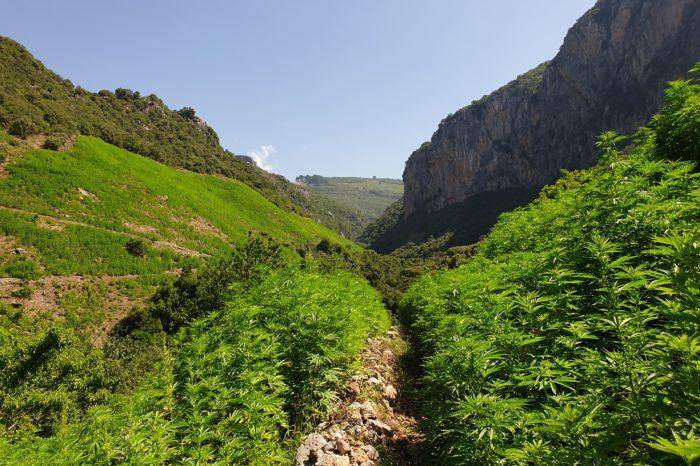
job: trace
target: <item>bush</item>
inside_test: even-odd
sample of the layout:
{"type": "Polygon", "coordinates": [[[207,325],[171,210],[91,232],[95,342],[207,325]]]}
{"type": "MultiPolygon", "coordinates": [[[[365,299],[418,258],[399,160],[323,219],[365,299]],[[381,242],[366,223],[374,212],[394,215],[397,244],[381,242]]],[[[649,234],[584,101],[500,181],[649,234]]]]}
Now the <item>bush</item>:
{"type": "Polygon", "coordinates": [[[31,135],[36,133],[37,131],[36,127],[31,120],[25,118],[21,118],[13,121],[9,124],[8,133],[18,137],[24,139],[31,135]]]}
{"type": "Polygon", "coordinates": [[[135,92],[129,89],[121,88],[117,88],[114,93],[114,95],[118,98],[116,99],[125,100],[134,100],[140,98],[140,96],[139,92],[135,92]]]}
{"type": "Polygon", "coordinates": [[[136,238],[130,238],[125,245],[125,248],[128,253],[135,257],[144,257],[146,253],[146,248],[143,240],[136,238]]]}
{"type": "Polygon", "coordinates": [[[90,343],[82,340],[69,329],[54,323],[44,322],[41,326],[27,318],[13,319],[0,315],[0,409],[0,427],[20,432],[36,432],[41,435],[52,435],[59,426],[79,417],[90,405],[105,401],[113,385],[106,366],[99,353],[90,343]]]}
{"type": "Polygon", "coordinates": [[[43,144],[43,148],[49,150],[57,151],[64,145],[68,138],[68,135],[64,134],[54,134],[47,137],[43,144]]]}
{"type": "Polygon", "coordinates": [[[281,255],[281,245],[264,234],[257,235],[249,234],[248,240],[225,255],[210,261],[200,270],[196,272],[186,267],[174,283],[165,285],[156,292],[151,302],[150,313],[161,322],[165,331],[171,334],[186,324],[215,310],[221,309],[226,292],[230,285],[236,282],[252,283],[259,280],[270,271],[283,265],[284,261],[281,255]]]}
{"type": "Polygon", "coordinates": [[[5,273],[12,277],[26,280],[30,280],[38,278],[41,276],[41,271],[36,263],[28,259],[21,258],[13,261],[5,267],[5,273]]]}
{"type": "Polygon", "coordinates": [[[24,286],[12,292],[11,295],[13,297],[22,299],[26,299],[30,298],[33,294],[34,291],[32,287],[24,286]]]}
{"type": "MultiPolygon", "coordinates": [[[[671,82],[665,93],[665,104],[659,115],[655,117],[652,124],[656,132],[656,152],[659,157],[670,158],[677,160],[688,160],[700,164],[700,85],[694,80],[671,82]]],[[[700,73],[700,63],[695,68],[700,73]]]]}
{"type": "Polygon", "coordinates": [[[189,107],[184,107],[176,112],[182,117],[188,120],[192,120],[192,121],[196,120],[196,112],[193,108],[189,107]]]}

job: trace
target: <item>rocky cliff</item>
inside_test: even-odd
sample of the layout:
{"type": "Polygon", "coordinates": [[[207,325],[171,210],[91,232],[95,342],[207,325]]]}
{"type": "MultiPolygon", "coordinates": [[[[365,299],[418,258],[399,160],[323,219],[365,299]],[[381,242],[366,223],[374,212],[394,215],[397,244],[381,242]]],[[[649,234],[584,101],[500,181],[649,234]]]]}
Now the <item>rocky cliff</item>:
{"type": "Polygon", "coordinates": [[[557,178],[562,170],[583,168],[594,164],[593,142],[601,131],[612,129],[627,133],[643,123],[659,108],[664,82],[683,76],[693,63],[700,60],[700,0],[600,0],[569,31],[559,52],[554,59],[519,77],[509,84],[443,120],[431,139],[409,157],[404,173],[404,216],[432,212],[462,201],[477,193],[492,192],[510,188],[538,188],[557,178]]]}

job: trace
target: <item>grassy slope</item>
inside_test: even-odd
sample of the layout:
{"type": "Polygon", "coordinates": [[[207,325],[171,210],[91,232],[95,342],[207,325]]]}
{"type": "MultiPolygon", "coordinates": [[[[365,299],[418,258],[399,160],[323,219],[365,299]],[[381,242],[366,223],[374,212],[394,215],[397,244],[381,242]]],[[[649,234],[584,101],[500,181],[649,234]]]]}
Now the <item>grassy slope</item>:
{"type": "Polygon", "coordinates": [[[215,254],[244,239],[248,231],[265,232],[283,242],[298,244],[321,238],[344,244],[350,243],[317,222],[282,210],[243,183],[221,177],[199,174],[171,168],[89,137],[81,137],[70,152],[35,150],[13,160],[6,167],[9,176],[0,181],[0,232],[16,239],[19,245],[36,252],[39,263],[50,274],[124,274],[162,271],[173,267],[188,254],[168,245],[159,246],[158,240],[205,254],[215,254]],[[145,259],[136,258],[125,252],[124,245],[129,237],[142,237],[149,249],[145,259]]]}
{"type": "Polygon", "coordinates": [[[377,178],[343,177],[323,177],[318,175],[297,177],[296,181],[323,195],[340,203],[356,209],[363,213],[369,221],[379,217],[389,205],[401,198],[403,191],[403,184],[400,180],[377,178]]]}
{"type": "Polygon", "coordinates": [[[195,118],[188,118],[170,109],[155,95],[143,96],[125,89],[118,92],[103,91],[92,93],[76,86],[47,69],[24,48],[10,39],[0,36],[0,127],[18,136],[42,134],[49,136],[48,141],[57,148],[70,136],[80,134],[98,137],[112,144],[169,165],[203,173],[216,173],[245,182],[281,208],[312,218],[316,218],[326,225],[351,237],[359,233],[360,214],[355,211],[293,184],[282,177],[265,172],[254,165],[243,162],[221,147],[216,132],[202,121],[195,118]]]}

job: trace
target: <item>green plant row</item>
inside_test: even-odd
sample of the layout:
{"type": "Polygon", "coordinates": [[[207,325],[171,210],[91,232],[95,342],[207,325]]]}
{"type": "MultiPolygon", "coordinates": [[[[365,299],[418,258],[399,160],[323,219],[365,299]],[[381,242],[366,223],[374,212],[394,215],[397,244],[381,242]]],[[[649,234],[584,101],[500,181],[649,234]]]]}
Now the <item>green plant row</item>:
{"type": "MultiPolygon", "coordinates": [[[[109,403],[91,408],[82,420],[63,419],[52,436],[43,438],[29,433],[6,434],[0,442],[0,457],[12,464],[45,462],[49,464],[112,464],[116,462],[151,464],[190,462],[232,464],[266,464],[289,463],[295,441],[325,414],[345,380],[353,369],[366,338],[389,329],[389,318],[378,294],[366,282],[347,272],[324,274],[285,268],[269,273],[262,279],[234,284],[224,295],[223,306],[191,322],[172,338],[170,354],[133,395],[109,395],[109,403]]],[[[15,365],[27,367],[23,359],[15,365]]]]}
{"type": "Polygon", "coordinates": [[[697,136],[700,125],[700,87],[693,81],[673,82],[666,94],[667,104],[648,128],[641,128],[623,154],[617,148],[625,139],[611,132],[603,135],[598,144],[602,159],[594,169],[566,174],[556,185],[544,189],[537,202],[502,216],[488,237],[478,245],[476,255],[462,267],[423,277],[405,294],[399,309],[419,347],[424,374],[420,382],[419,398],[425,426],[436,464],[682,464],[696,464],[700,455],[700,206],[699,146],[697,136]]]}

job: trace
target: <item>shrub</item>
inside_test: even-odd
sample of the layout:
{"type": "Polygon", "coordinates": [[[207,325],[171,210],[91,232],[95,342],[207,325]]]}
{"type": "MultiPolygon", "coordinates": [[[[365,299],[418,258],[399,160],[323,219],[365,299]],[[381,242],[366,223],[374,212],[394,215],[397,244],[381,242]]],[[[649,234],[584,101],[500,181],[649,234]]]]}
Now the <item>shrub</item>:
{"type": "Polygon", "coordinates": [[[114,94],[118,99],[123,100],[132,100],[138,98],[139,98],[139,93],[133,91],[129,89],[121,88],[117,88],[114,93],[114,94]]]}
{"type": "Polygon", "coordinates": [[[247,241],[236,247],[230,252],[207,263],[201,270],[196,272],[186,267],[174,283],[165,285],[156,292],[152,300],[150,309],[151,315],[161,321],[165,331],[172,334],[184,325],[223,306],[225,293],[229,286],[235,282],[251,283],[258,280],[270,271],[283,265],[281,245],[264,234],[257,235],[249,234],[247,241]]]}
{"type": "Polygon", "coordinates": [[[23,299],[27,299],[31,297],[32,296],[34,291],[31,287],[25,286],[24,286],[11,293],[12,297],[23,299]]]}
{"type": "Polygon", "coordinates": [[[104,362],[91,344],[80,339],[70,330],[54,323],[45,322],[39,325],[27,318],[12,319],[5,316],[0,316],[0,403],[0,426],[21,432],[35,431],[41,435],[53,434],[58,426],[78,417],[89,406],[104,401],[113,385],[104,362]]]}
{"type": "Polygon", "coordinates": [[[143,240],[138,238],[130,238],[125,245],[126,251],[133,256],[138,257],[144,257],[146,253],[146,248],[143,240]]]}
{"type": "Polygon", "coordinates": [[[49,150],[57,151],[64,145],[68,138],[68,135],[64,134],[54,134],[47,137],[43,144],[43,148],[49,150]]]}
{"type": "Polygon", "coordinates": [[[8,130],[8,133],[23,139],[27,138],[28,136],[37,132],[36,126],[34,125],[32,121],[26,118],[20,118],[10,122],[8,130]]]}
{"type": "MultiPolygon", "coordinates": [[[[700,84],[695,80],[671,82],[665,93],[665,104],[659,115],[655,117],[652,124],[656,132],[656,152],[659,157],[670,158],[677,160],[688,160],[700,164],[700,84]]],[[[700,73],[700,63],[695,68],[700,73]]]]}
{"type": "Polygon", "coordinates": [[[5,273],[12,277],[21,279],[30,280],[35,279],[41,276],[41,271],[36,263],[28,259],[21,258],[13,261],[5,267],[5,273]]]}
{"type": "Polygon", "coordinates": [[[177,111],[177,112],[180,116],[188,120],[192,120],[192,121],[196,120],[196,111],[191,107],[184,107],[177,111]]]}

